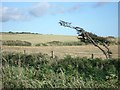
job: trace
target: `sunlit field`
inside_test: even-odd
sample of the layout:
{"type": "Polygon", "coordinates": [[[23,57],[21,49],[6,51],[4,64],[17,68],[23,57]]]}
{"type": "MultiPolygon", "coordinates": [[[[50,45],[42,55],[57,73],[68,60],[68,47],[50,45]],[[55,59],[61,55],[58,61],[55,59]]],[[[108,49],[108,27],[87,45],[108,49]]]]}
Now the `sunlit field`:
{"type": "MultiPolygon", "coordinates": [[[[2,87],[5,88],[116,88],[119,86],[118,75],[119,74],[118,69],[119,58],[118,57],[118,45],[112,43],[109,47],[112,52],[112,58],[110,59],[105,59],[105,56],[98,48],[91,44],[86,44],[80,43],[80,45],[75,43],[69,44],[68,43],[66,47],[66,43],[62,44],[61,46],[57,46],[57,42],[60,43],[57,41],[64,42],[78,42],[77,37],[75,36],[52,35],[47,35],[29,34],[3,34],[1,39],[2,41],[13,40],[17,40],[30,42],[33,45],[27,46],[16,46],[2,45],[1,49],[2,55],[2,69],[3,75],[2,80],[2,87]],[[55,44],[51,45],[53,46],[48,45],[44,46],[36,46],[36,44],[50,42],[55,41],[55,44]]],[[[104,48],[101,44],[100,47],[104,48]]]]}
{"type": "Polygon", "coordinates": [[[52,41],[60,41],[65,42],[74,41],[78,41],[77,36],[72,36],[58,35],[47,35],[33,34],[1,34],[0,37],[3,37],[0,39],[5,40],[18,40],[27,41],[31,43],[33,44],[31,45],[34,45],[40,43],[44,43],[52,41]]]}

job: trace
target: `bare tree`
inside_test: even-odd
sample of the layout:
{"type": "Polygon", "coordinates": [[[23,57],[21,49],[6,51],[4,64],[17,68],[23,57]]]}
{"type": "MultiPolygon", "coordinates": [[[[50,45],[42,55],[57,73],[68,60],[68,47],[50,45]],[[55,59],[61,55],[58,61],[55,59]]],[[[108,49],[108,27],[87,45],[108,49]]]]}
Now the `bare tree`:
{"type": "MultiPolygon", "coordinates": [[[[75,27],[71,26],[71,23],[60,20],[59,24],[62,26],[72,28],[76,30],[78,35],[78,39],[80,39],[84,42],[87,40],[91,42],[94,46],[98,48],[102,51],[106,58],[107,59],[111,58],[112,53],[108,47],[108,46],[104,41],[102,44],[107,50],[107,51],[102,48],[97,44],[99,43],[96,43],[94,39],[89,35],[89,32],[86,32],[83,28],[77,27],[75,27]]],[[[99,41],[98,39],[97,41],[99,41]]]]}

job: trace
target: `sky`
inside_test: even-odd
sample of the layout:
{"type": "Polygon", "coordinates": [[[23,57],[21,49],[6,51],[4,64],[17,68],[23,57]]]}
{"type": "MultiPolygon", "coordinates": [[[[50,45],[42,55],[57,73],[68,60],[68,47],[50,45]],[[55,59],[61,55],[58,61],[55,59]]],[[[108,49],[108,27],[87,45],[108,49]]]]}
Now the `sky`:
{"type": "Polygon", "coordinates": [[[2,2],[4,3],[0,3],[0,27],[2,32],[6,32],[10,31],[17,32],[30,32],[43,34],[47,34],[66,35],[77,35],[75,30],[70,28],[60,26],[58,22],[61,20],[62,20],[73,23],[72,24],[72,26],[75,26],[80,27],[89,32],[91,32],[97,35],[102,36],[118,36],[118,3],[116,2],[2,2]]]}

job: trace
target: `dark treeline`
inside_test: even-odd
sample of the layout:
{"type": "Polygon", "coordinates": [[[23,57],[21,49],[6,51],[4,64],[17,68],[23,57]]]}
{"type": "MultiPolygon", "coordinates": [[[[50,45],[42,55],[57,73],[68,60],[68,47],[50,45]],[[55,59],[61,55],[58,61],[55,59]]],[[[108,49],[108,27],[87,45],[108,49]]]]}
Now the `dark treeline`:
{"type": "Polygon", "coordinates": [[[40,34],[38,33],[26,32],[14,32],[11,31],[7,32],[2,32],[0,33],[11,34],[40,34]]]}

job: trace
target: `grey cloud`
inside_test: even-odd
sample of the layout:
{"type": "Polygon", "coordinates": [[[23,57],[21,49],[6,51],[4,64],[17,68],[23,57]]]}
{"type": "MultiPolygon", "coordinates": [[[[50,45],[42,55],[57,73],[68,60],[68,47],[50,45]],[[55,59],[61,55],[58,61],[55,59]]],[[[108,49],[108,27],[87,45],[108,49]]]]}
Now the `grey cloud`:
{"type": "Polygon", "coordinates": [[[62,7],[64,6],[61,7],[57,6],[53,8],[57,8],[51,13],[54,14],[59,14],[68,13],[80,10],[81,6],[80,4],[76,4],[76,5],[69,7],[62,7]]]}
{"type": "Polygon", "coordinates": [[[33,6],[30,8],[22,9],[24,8],[17,8],[13,7],[15,8],[7,7],[0,7],[0,14],[1,12],[0,17],[0,22],[3,22],[12,21],[10,20],[15,21],[27,21],[31,19],[32,18],[33,20],[33,17],[31,16],[38,17],[39,17],[49,14],[49,15],[56,14],[70,13],[71,12],[78,11],[81,7],[81,5],[77,4],[73,6],[69,7],[60,6],[56,5],[54,6],[53,4],[46,2],[41,2],[43,3],[38,3],[33,6]]]}
{"type": "Polygon", "coordinates": [[[76,5],[68,9],[68,11],[75,11],[80,9],[81,7],[81,5],[77,4],[79,5],[76,5]]]}
{"type": "Polygon", "coordinates": [[[20,9],[16,8],[4,7],[0,7],[0,13],[1,11],[0,18],[1,23],[2,22],[6,22],[11,20],[16,21],[21,21],[29,19],[28,18],[28,16],[20,11],[20,9]]]}
{"type": "Polygon", "coordinates": [[[95,8],[100,7],[104,5],[110,1],[112,0],[100,0],[100,1],[96,3],[93,7],[95,8]]]}
{"type": "Polygon", "coordinates": [[[60,14],[72,12],[76,11],[80,9],[80,5],[78,4],[71,7],[67,7],[67,8],[63,6],[55,5],[53,5],[47,2],[42,2],[44,3],[39,3],[32,7],[29,12],[32,16],[39,17],[49,14],[60,14]]]}
{"type": "Polygon", "coordinates": [[[0,7],[0,14],[1,12],[0,17],[0,22],[3,22],[12,21],[10,20],[15,21],[27,21],[31,19],[32,17],[31,16],[39,17],[44,15],[48,13],[48,9],[50,8],[50,4],[48,3],[44,3],[46,2],[42,3],[39,3],[32,7],[27,9],[19,8],[4,7],[0,7]]]}
{"type": "Polygon", "coordinates": [[[39,3],[31,8],[29,12],[31,15],[38,17],[40,17],[47,14],[48,13],[48,9],[49,9],[51,5],[49,3],[45,2],[41,3],[39,3]]]}

